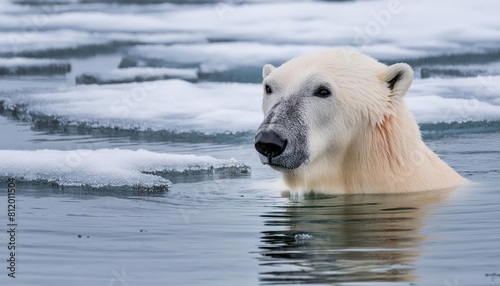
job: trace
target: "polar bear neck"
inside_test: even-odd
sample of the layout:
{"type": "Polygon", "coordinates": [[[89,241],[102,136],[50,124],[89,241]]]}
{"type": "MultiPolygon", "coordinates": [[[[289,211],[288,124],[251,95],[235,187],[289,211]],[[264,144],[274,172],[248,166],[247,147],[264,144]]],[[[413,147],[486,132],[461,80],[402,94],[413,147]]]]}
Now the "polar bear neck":
{"type": "Polygon", "coordinates": [[[284,174],[285,183],[293,190],[306,191],[315,191],[326,193],[346,194],[353,193],[398,193],[451,188],[467,182],[426,146],[422,140],[418,125],[406,107],[402,102],[397,108],[397,112],[384,116],[382,121],[371,125],[367,130],[363,130],[356,135],[341,158],[333,158],[327,155],[321,158],[311,166],[297,172],[284,174]]]}

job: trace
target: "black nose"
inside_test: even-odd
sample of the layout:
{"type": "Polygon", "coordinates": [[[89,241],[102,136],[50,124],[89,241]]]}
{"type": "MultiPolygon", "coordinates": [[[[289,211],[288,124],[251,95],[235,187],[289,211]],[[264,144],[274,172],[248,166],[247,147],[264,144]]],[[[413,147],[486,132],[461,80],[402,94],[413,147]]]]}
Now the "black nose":
{"type": "Polygon", "coordinates": [[[265,130],[258,133],[255,138],[255,147],[258,152],[263,155],[269,158],[273,158],[281,154],[285,149],[287,144],[287,140],[283,140],[278,134],[273,131],[269,130],[265,130]]]}

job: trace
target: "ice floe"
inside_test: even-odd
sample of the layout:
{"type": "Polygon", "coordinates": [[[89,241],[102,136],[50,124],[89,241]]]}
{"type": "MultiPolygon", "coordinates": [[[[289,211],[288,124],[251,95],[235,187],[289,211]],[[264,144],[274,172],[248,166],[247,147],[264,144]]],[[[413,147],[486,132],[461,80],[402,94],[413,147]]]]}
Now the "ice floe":
{"type": "Polygon", "coordinates": [[[499,121],[500,90],[497,63],[499,59],[500,25],[496,11],[500,4],[485,0],[469,1],[457,5],[453,0],[392,1],[238,1],[234,2],[192,1],[179,6],[180,1],[150,1],[155,5],[136,5],[136,0],[110,4],[105,1],[66,1],[63,5],[23,5],[0,0],[0,39],[0,56],[71,58],[108,53],[122,58],[118,71],[115,66],[74,68],[79,83],[118,83],[113,85],[65,87],[51,92],[34,91],[0,94],[1,110],[14,112],[18,117],[39,126],[49,125],[55,122],[59,125],[124,130],[201,134],[231,134],[254,131],[261,120],[260,104],[262,91],[260,84],[242,84],[261,82],[261,66],[266,63],[279,64],[297,55],[334,46],[354,47],[387,63],[402,61],[408,62],[425,80],[416,80],[407,97],[407,102],[420,124],[427,124],[476,121],[499,121]],[[174,69],[190,72],[185,74],[173,73],[174,69]],[[142,72],[151,66],[154,73],[142,72]],[[185,80],[163,80],[171,77],[185,80]],[[457,80],[448,76],[464,78],[457,80]]]}
{"type": "MultiPolygon", "coordinates": [[[[330,46],[320,45],[278,44],[247,42],[224,42],[222,43],[207,43],[160,45],[140,45],[130,48],[120,64],[121,67],[194,67],[199,69],[199,76],[201,80],[218,81],[228,81],[256,83],[261,81],[261,69],[263,65],[268,63],[279,65],[288,60],[299,55],[322,50],[327,50],[330,46]]],[[[500,73],[498,62],[500,55],[499,50],[491,49],[452,54],[445,54],[433,55],[432,51],[428,53],[422,51],[418,52],[388,44],[372,44],[350,49],[359,51],[372,56],[379,60],[388,64],[404,61],[408,63],[424,78],[435,76],[457,75],[462,77],[484,75],[495,75],[500,73]],[[484,63],[478,66],[477,62],[484,63]],[[473,62],[475,67],[471,66],[473,62]]]]}
{"type": "Polygon", "coordinates": [[[0,31],[0,38],[4,40],[0,42],[0,56],[39,57],[49,57],[78,56],[82,54],[94,54],[97,52],[106,52],[115,49],[113,45],[113,41],[104,37],[84,31],[77,31],[65,29],[45,31],[32,30],[29,29],[21,31],[0,31]]]}
{"type": "Polygon", "coordinates": [[[11,76],[34,75],[44,75],[65,74],[71,71],[71,65],[69,62],[65,61],[49,59],[42,59],[22,58],[16,57],[14,58],[0,58],[0,76],[11,76]]]}
{"type": "Polygon", "coordinates": [[[179,80],[166,80],[140,83],[99,86],[91,85],[87,86],[81,85],[58,92],[51,93],[16,95],[17,96],[0,95],[0,100],[5,96],[4,106],[8,108],[18,105],[26,106],[25,111],[35,116],[41,115],[50,116],[62,119],[69,124],[85,123],[95,127],[108,127],[126,129],[151,130],[170,130],[179,132],[192,131],[207,133],[233,132],[253,130],[261,119],[259,114],[261,97],[260,89],[257,85],[228,83],[224,84],[205,83],[195,84],[179,80]]]}
{"type": "Polygon", "coordinates": [[[187,174],[199,172],[227,172],[237,174],[247,174],[251,171],[248,166],[233,159],[227,160],[216,159],[209,156],[183,155],[152,152],[145,150],[104,149],[92,150],[79,149],[70,151],[48,150],[23,151],[15,150],[0,150],[0,177],[13,177],[20,181],[31,183],[51,184],[63,187],[77,187],[104,188],[117,187],[126,189],[149,190],[166,190],[171,184],[168,178],[177,174],[187,174]]]}
{"type": "Polygon", "coordinates": [[[192,82],[196,81],[198,77],[197,74],[197,69],[186,69],[164,68],[148,68],[137,67],[133,68],[115,69],[108,73],[101,73],[97,74],[85,73],[76,77],[76,84],[114,84],[121,83],[140,82],[170,79],[180,79],[192,82]]]}
{"type": "MultiPolygon", "coordinates": [[[[83,2],[66,5],[40,5],[47,8],[35,8],[15,7],[10,4],[4,10],[0,10],[0,25],[5,41],[0,47],[0,51],[15,53],[21,51],[66,48],[83,45],[100,42],[111,45],[117,41],[155,43],[175,43],[176,34],[182,37],[176,42],[225,42],[232,41],[265,43],[281,45],[285,44],[339,46],[355,46],[376,57],[407,58],[429,55],[483,51],[488,48],[496,48],[500,38],[500,23],[497,18],[498,3],[487,0],[468,1],[458,4],[451,0],[437,1],[423,0],[419,1],[352,1],[348,2],[304,1],[266,1],[208,2],[198,5],[183,5],[167,4],[135,6],[131,9],[126,5],[115,5],[109,10],[105,4],[86,3],[92,8],[84,8],[83,2]],[[67,33],[65,37],[50,37],[55,33],[67,33]]],[[[165,2],[180,3],[176,1],[151,1],[155,3],[165,2]]],[[[243,55],[247,52],[240,48],[243,55]]]]}
{"type": "Polygon", "coordinates": [[[461,78],[464,77],[493,76],[500,75],[500,62],[495,62],[491,63],[482,65],[478,64],[460,65],[450,65],[434,66],[422,67],[420,70],[420,74],[421,78],[440,77],[457,77],[461,78]]]}
{"type": "MultiPolygon", "coordinates": [[[[18,115],[23,114],[39,122],[44,118],[57,121],[62,124],[81,126],[92,128],[107,127],[112,128],[143,131],[156,131],[167,130],[174,133],[189,132],[197,132],[205,134],[221,134],[254,131],[262,120],[261,108],[262,88],[260,84],[222,83],[191,83],[180,80],[165,80],[161,81],[98,86],[94,85],[73,87],[54,92],[24,95],[4,93],[0,95],[5,110],[15,110],[18,115]]],[[[486,120],[493,121],[500,121],[500,76],[448,79],[416,79],[406,98],[409,107],[419,123],[461,122],[486,120]]]]}
{"type": "Polygon", "coordinates": [[[280,45],[257,43],[233,42],[229,43],[193,44],[157,45],[146,45],[133,47],[129,51],[129,56],[150,59],[170,59],[171,62],[181,65],[198,65],[203,72],[217,71],[229,69],[236,66],[256,66],[260,68],[266,63],[281,64],[287,60],[302,54],[322,50],[328,48],[325,46],[301,45],[280,45]]]}
{"type": "Polygon", "coordinates": [[[222,84],[208,83],[193,84],[185,81],[177,80],[165,80],[139,83],[108,85],[81,85],[56,92],[35,94],[0,94],[0,102],[3,98],[5,108],[22,106],[26,113],[36,117],[47,116],[60,119],[68,124],[76,125],[83,123],[95,127],[107,127],[124,129],[147,130],[171,130],[177,132],[195,131],[205,133],[217,133],[246,131],[255,129],[261,119],[260,111],[261,99],[260,86],[253,84],[244,84],[226,83],[222,84]]]}

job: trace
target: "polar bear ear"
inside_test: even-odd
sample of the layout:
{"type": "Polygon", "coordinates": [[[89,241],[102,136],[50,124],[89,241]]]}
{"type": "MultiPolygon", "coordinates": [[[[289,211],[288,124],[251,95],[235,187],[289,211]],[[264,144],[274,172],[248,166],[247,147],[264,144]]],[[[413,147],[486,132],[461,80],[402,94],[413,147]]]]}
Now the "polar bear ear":
{"type": "Polygon", "coordinates": [[[391,97],[397,98],[398,97],[403,97],[406,93],[411,85],[413,81],[413,76],[414,76],[412,68],[408,64],[402,63],[398,63],[392,65],[387,68],[384,72],[383,80],[387,83],[387,87],[391,90],[391,97]]]}
{"type": "Polygon", "coordinates": [[[275,68],[272,64],[266,64],[265,66],[264,64],[262,71],[262,75],[263,79],[267,77],[275,68]]]}

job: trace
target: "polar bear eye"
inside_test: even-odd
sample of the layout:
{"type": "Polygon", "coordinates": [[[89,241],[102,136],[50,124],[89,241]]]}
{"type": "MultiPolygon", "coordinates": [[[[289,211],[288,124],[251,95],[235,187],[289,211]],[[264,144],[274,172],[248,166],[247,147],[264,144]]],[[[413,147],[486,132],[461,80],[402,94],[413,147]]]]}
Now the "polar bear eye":
{"type": "Polygon", "coordinates": [[[265,91],[267,94],[271,94],[272,92],[272,90],[270,86],[266,84],[265,87],[265,91]]]}
{"type": "Polygon", "coordinates": [[[314,95],[318,97],[325,98],[331,95],[331,94],[330,90],[325,87],[320,87],[315,91],[314,95]]]}

